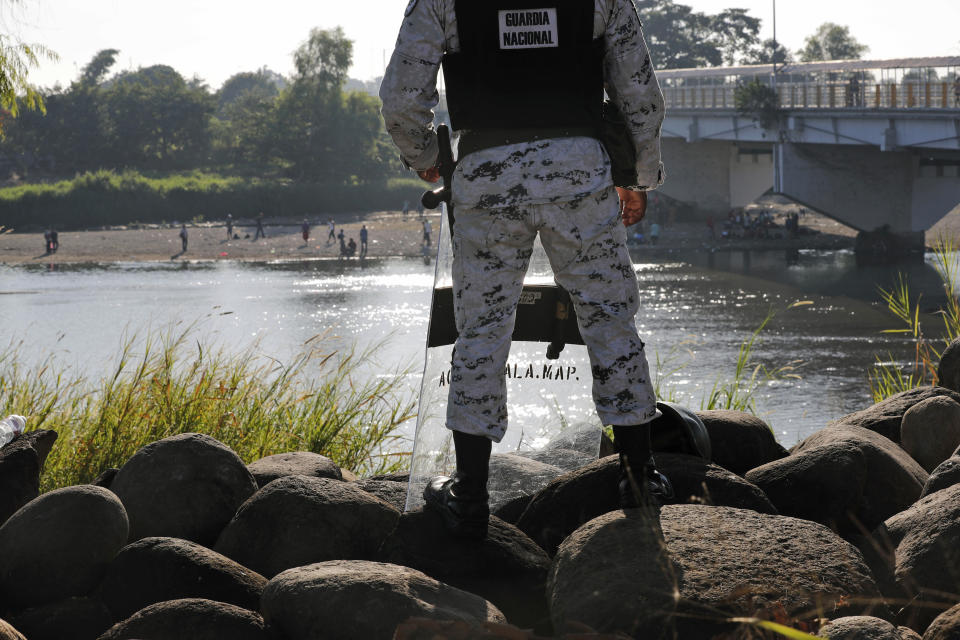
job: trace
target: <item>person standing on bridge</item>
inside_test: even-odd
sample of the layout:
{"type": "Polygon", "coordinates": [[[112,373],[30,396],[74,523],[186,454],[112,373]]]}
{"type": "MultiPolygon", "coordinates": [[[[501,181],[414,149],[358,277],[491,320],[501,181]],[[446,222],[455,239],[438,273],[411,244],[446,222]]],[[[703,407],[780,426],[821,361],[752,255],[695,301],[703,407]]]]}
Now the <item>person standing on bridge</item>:
{"type": "Polygon", "coordinates": [[[423,493],[428,508],[438,511],[452,534],[473,537],[485,536],[489,509],[486,486],[491,443],[501,441],[507,426],[505,364],[523,279],[538,232],[558,282],[570,293],[591,361],[594,403],[602,423],[612,426],[621,462],[620,496],[623,507],[647,506],[667,493],[668,482],[653,466],[648,423],[659,416],[644,349],[634,321],[639,305],[638,281],[626,247],[626,225],[640,221],[646,213],[646,191],[657,187],[663,180],[659,136],[665,105],[632,0],[551,0],[541,9],[517,9],[513,0],[410,0],[380,92],[386,127],[400,151],[403,163],[431,183],[439,180],[437,136],[432,127],[438,69],[443,64],[451,124],[459,134],[459,160],[451,184],[457,219],[453,231],[456,340],[452,362],[446,426],[453,432],[457,470],[452,478],[434,477],[423,493]],[[633,157],[628,161],[630,178],[614,184],[610,158],[597,137],[605,90],[623,115],[633,157]]]}

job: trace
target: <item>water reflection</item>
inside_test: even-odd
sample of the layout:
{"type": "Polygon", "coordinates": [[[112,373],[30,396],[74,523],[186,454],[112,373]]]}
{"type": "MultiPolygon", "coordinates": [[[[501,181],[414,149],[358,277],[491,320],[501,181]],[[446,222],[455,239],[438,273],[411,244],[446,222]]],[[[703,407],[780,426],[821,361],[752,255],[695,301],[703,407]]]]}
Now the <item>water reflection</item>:
{"type": "MultiPolygon", "coordinates": [[[[62,362],[99,378],[115,355],[126,331],[160,330],[169,325],[195,322],[204,341],[238,351],[258,340],[261,353],[288,362],[310,338],[322,332],[330,349],[375,348],[378,365],[369,368],[371,376],[412,363],[411,388],[418,384],[434,269],[418,258],[266,263],[223,262],[79,265],[0,267],[0,325],[5,339],[21,339],[37,360],[54,351],[62,362]]],[[[741,344],[761,323],[771,309],[776,312],[754,352],[757,361],[770,369],[791,363],[800,379],[786,379],[759,392],[758,409],[788,445],[834,418],[869,405],[867,375],[877,353],[906,358],[905,338],[880,332],[896,324],[878,304],[877,285],[891,287],[897,270],[856,267],[852,252],[802,252],[787,255],[777,252],[689,252],[682,255],[642,252],[635,255],[643,300],[638,322],[652,368],[661,370],[661,395],[695,408],[717,383],[731,376],[741,344]],[[793,301],[812,300],[809,306],[786,310],[793,301]]],[[[942,293],[936,272],[930,264],[908,267],[912,289],[930,303],[942,293]]]]}

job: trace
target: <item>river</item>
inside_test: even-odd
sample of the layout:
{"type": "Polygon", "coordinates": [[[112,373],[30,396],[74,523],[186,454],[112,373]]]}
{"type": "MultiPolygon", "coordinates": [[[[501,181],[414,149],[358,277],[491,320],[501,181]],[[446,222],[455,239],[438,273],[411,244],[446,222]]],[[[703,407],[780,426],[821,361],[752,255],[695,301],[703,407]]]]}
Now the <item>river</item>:
{"type": "MultiPolygon", "coordinates": [[[[238,351],[255,343],[258,351],[282,361],[291,359],[310,338],[322,332],[330,348],[375,347],[376,364],[367,366],[370,375],[408,365],[411,392],[419,383],[434,268],[414,259],[377,259],[363,263],[327,261],[272,263],[229,262],[0,266],[0,323],[3,341],[22,342],[23,357],[36,362],[52,354],[59,366],[75,368],[94,379],[107,373],[126,336],[194,324],[197,339],[238,351]]],[[[752,360],[771,369],[790,364],[790,375],[757,391],[757,412],[772,426],[779,440],[787,447],[836,418],[871,404],[867,375],[877,356],[905,359],[911,349],[902,335],[881,332],[898,324],[879,302],[878,285],[891,287],[897,270],[857,268],[852,253],[804,251],[787,257],[783,252],[652,252],[648,249],[634,255],[644,301],[637,321],[653,371],[659,370],[661,393],[696,410],[717,381],[731,378],[740,346],[773,310],[776,314],[759,336],[752,360]],[[799,300],[810,304],[787,308],[799,300]]],[[[931,305],[940,292],[935,270],[928,264],[907,268],[912,290],[931,305]]]]}

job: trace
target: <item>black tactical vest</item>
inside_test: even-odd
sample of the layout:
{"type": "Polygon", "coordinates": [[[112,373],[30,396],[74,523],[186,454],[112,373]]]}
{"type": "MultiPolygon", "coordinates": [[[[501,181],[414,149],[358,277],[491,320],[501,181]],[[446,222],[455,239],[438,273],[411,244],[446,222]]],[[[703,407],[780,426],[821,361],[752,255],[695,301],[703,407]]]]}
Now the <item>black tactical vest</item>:
{"type": "MultiPolygon", "coordinates": [[[[603,100],[602,39],[593,40],[594,0],[456,0],[455,5],[460,51],[445,54],[442,61],[451,126],[456,130],[466,130],[487,142],[477,146],[495,146],[492,142],[503,136],[500,144],[567,135],[596,135],[603,100]]],[[[466,139],[461,139],[461,156],[466,139]]]]}

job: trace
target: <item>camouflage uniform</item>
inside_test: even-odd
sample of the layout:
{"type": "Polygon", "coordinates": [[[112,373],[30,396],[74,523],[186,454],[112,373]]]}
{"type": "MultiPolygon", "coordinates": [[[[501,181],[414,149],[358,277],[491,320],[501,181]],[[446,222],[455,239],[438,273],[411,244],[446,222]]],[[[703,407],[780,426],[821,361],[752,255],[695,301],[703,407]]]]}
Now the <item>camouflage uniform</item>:
{"type": "MultiPolygon", "coordinates": [[[[558,282],[568,290],[574,301],[578,322],[591,359],[594,398],[601,421],[607,425],[643,424],[658,415],[644,350],[633,320],[639,305],[637,279],[625,243],[625,229],[620,222],[618,197],[612,185],[609,159],[601,144],[591,137],[569,137],[506,145],[477,151],[461,159],[452,180],[456,216],[453,241],[456,324],[460,334],[453,353],[447,428],[500,440],[505,432],[507,419],[504,371],[519,294],[538,231],[558,282]]],[[[380,92],[386,125],[405,162],[416,171],[435,166],[438,151],[432,110],[438,102],[436,80],[443,52],[459,50],[453,0],[413,0],[408,7],[380,92]]],[[[608,95],[626,117],[637,153],[638,189],[656,188],[663,179],[658,138],[663,117],[663,101],[632,0],[594,0],[594,37],[605,39],[604,78],[608,95]]]]}

